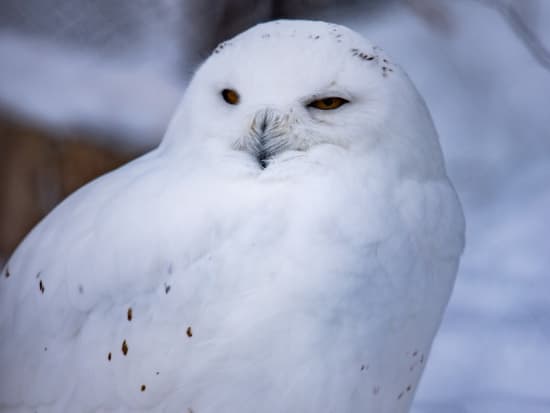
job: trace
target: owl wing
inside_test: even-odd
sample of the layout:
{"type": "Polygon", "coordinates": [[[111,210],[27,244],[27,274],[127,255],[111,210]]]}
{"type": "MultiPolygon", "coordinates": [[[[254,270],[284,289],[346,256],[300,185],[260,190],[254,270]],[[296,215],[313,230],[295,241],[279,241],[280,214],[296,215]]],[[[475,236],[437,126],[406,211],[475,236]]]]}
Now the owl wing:
{"type": "MultiPolygon", "coordinates": [[[[54,411],[67,411],[77,399],[80,411],[147,405],[149,396],[162,387],[159,383],[171,379],[160,375],[163,363],[156,363],[155,356],[147,365],[147,378],[137,373],[146,368],[136,358],[151,352],[153,343],[136,344],[137,331],[149,330],[151,319],[157,317],[150,309],[150,304],[162,298],[167,306],[178,305],[170,301],[171,279],[177,271],[170,259],[177,256],[181,265],[190,265],[204,254],[205,242],[213,240],[203,224],[199,235],[194,232],[193,222],[204,222],[199,215],[208,212],[186,209],[187,195],[183,189],[188,183],[178,183],[179,177],[166,172],[159,157],[152,153],[92,182],[69,197],[39,224],[22,243],[4,267],[0,283],[0,373],[3,383],[0,387],[0,411],[24,410],[37,406],[54,411]],[[154,387],[147,379],[157,379],[154,387]]],[[[169,341],[172,336],[165,333],[171,321],[161,320],[157,325],[159,339],[169,341]]],[[[193,333],[183,321],[178,327],[179,339],[188,339],[193,333]]]]}

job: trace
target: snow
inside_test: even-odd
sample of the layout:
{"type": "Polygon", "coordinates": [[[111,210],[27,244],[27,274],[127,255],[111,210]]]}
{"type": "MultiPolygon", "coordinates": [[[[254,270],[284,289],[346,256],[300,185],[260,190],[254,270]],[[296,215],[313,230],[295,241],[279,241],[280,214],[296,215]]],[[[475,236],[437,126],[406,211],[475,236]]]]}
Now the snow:
{"type": "Polygon", "coordinates": [[[78,131],[85,130],[96,134],[103,143],[126,148],[130,153],[156,146],[184,89],[184,81],[151,59],[140,59],[136,57],[112,59],[72,46],[9,31],[0,31],[0,56],[8,56],[0,60],[0,107],[21,117],[64,131],[78,131]]]}

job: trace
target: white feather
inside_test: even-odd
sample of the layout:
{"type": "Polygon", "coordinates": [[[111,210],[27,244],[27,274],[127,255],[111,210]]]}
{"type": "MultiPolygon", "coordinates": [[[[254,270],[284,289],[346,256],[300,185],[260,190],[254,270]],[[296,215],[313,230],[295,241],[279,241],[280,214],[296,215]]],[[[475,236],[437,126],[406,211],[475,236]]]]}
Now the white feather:
{"type": "Polygon", "coordinates": [[[375,47],[346,28],[320,22],[280,21],[257,26],[225,44],[198,70],[170,126],[162,145],[157,150],[99,179],[73,194],[32,231],[8,262],[0,282],[0,411],[115,412],[138,411],[210,413],[407,412],[453,285],[463,244],[464,223],[460,205],[445,172],[437,137],[425,105],[404,73],[375,47]],[[249,147],[234,144],[249,135],[253,117],[263,109],[279,112],[277,131],[286,135],[286,150],[275,152],[264,170],[249,147]],[[331,96],[343,97],[351,102],[334,111],[322,111],[306,106],[311,100],[331,96]],[[219,93],[224,88],[236,89],[242,98],[238,105],[226,104],[219,93]]]}

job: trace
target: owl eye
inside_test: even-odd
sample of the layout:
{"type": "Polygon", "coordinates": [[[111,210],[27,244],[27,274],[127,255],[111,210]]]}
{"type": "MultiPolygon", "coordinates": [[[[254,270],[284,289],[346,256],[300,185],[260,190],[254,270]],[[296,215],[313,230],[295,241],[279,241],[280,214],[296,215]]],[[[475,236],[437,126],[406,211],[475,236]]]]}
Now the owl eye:
{"type": "Polygon", "coordinates": [[[221,93],[223,98],[228,104],[235,105],[239,103],[240,99],[240,97],[238,93],[234,90],[230,89],[223,89],[221,93]]]}
{"type": "Polygon", "coordinates": [[[343,98],[337,97],[329,97],[321,99],[315,100],[308,104],[308,107],[311,107],[322,110],[331,110],[336,109],[349,102],[349,101],[343,98]]]}

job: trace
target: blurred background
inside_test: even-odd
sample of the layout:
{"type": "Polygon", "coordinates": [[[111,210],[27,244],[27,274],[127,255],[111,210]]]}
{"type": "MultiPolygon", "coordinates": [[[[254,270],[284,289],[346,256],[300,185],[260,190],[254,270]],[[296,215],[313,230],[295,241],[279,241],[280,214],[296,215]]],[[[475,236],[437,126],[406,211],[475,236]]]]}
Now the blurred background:
{"type": "Polygon", "coordinates": [[[331,21],[349,26],[381,46],[405,68],[425,98],[438,128],[450,175],[463,201],[468,225],[467,245],[455,290],[414,406],[414,413],[465,413],[550,412],[550,0],[232,0],[117,0],[2,0],[0,7],[0,267],[27,232],[62,199],[83,184],[156,146],[194,69],[220,41],[259,22],[279,18],[305,18],[331,21]]]}

